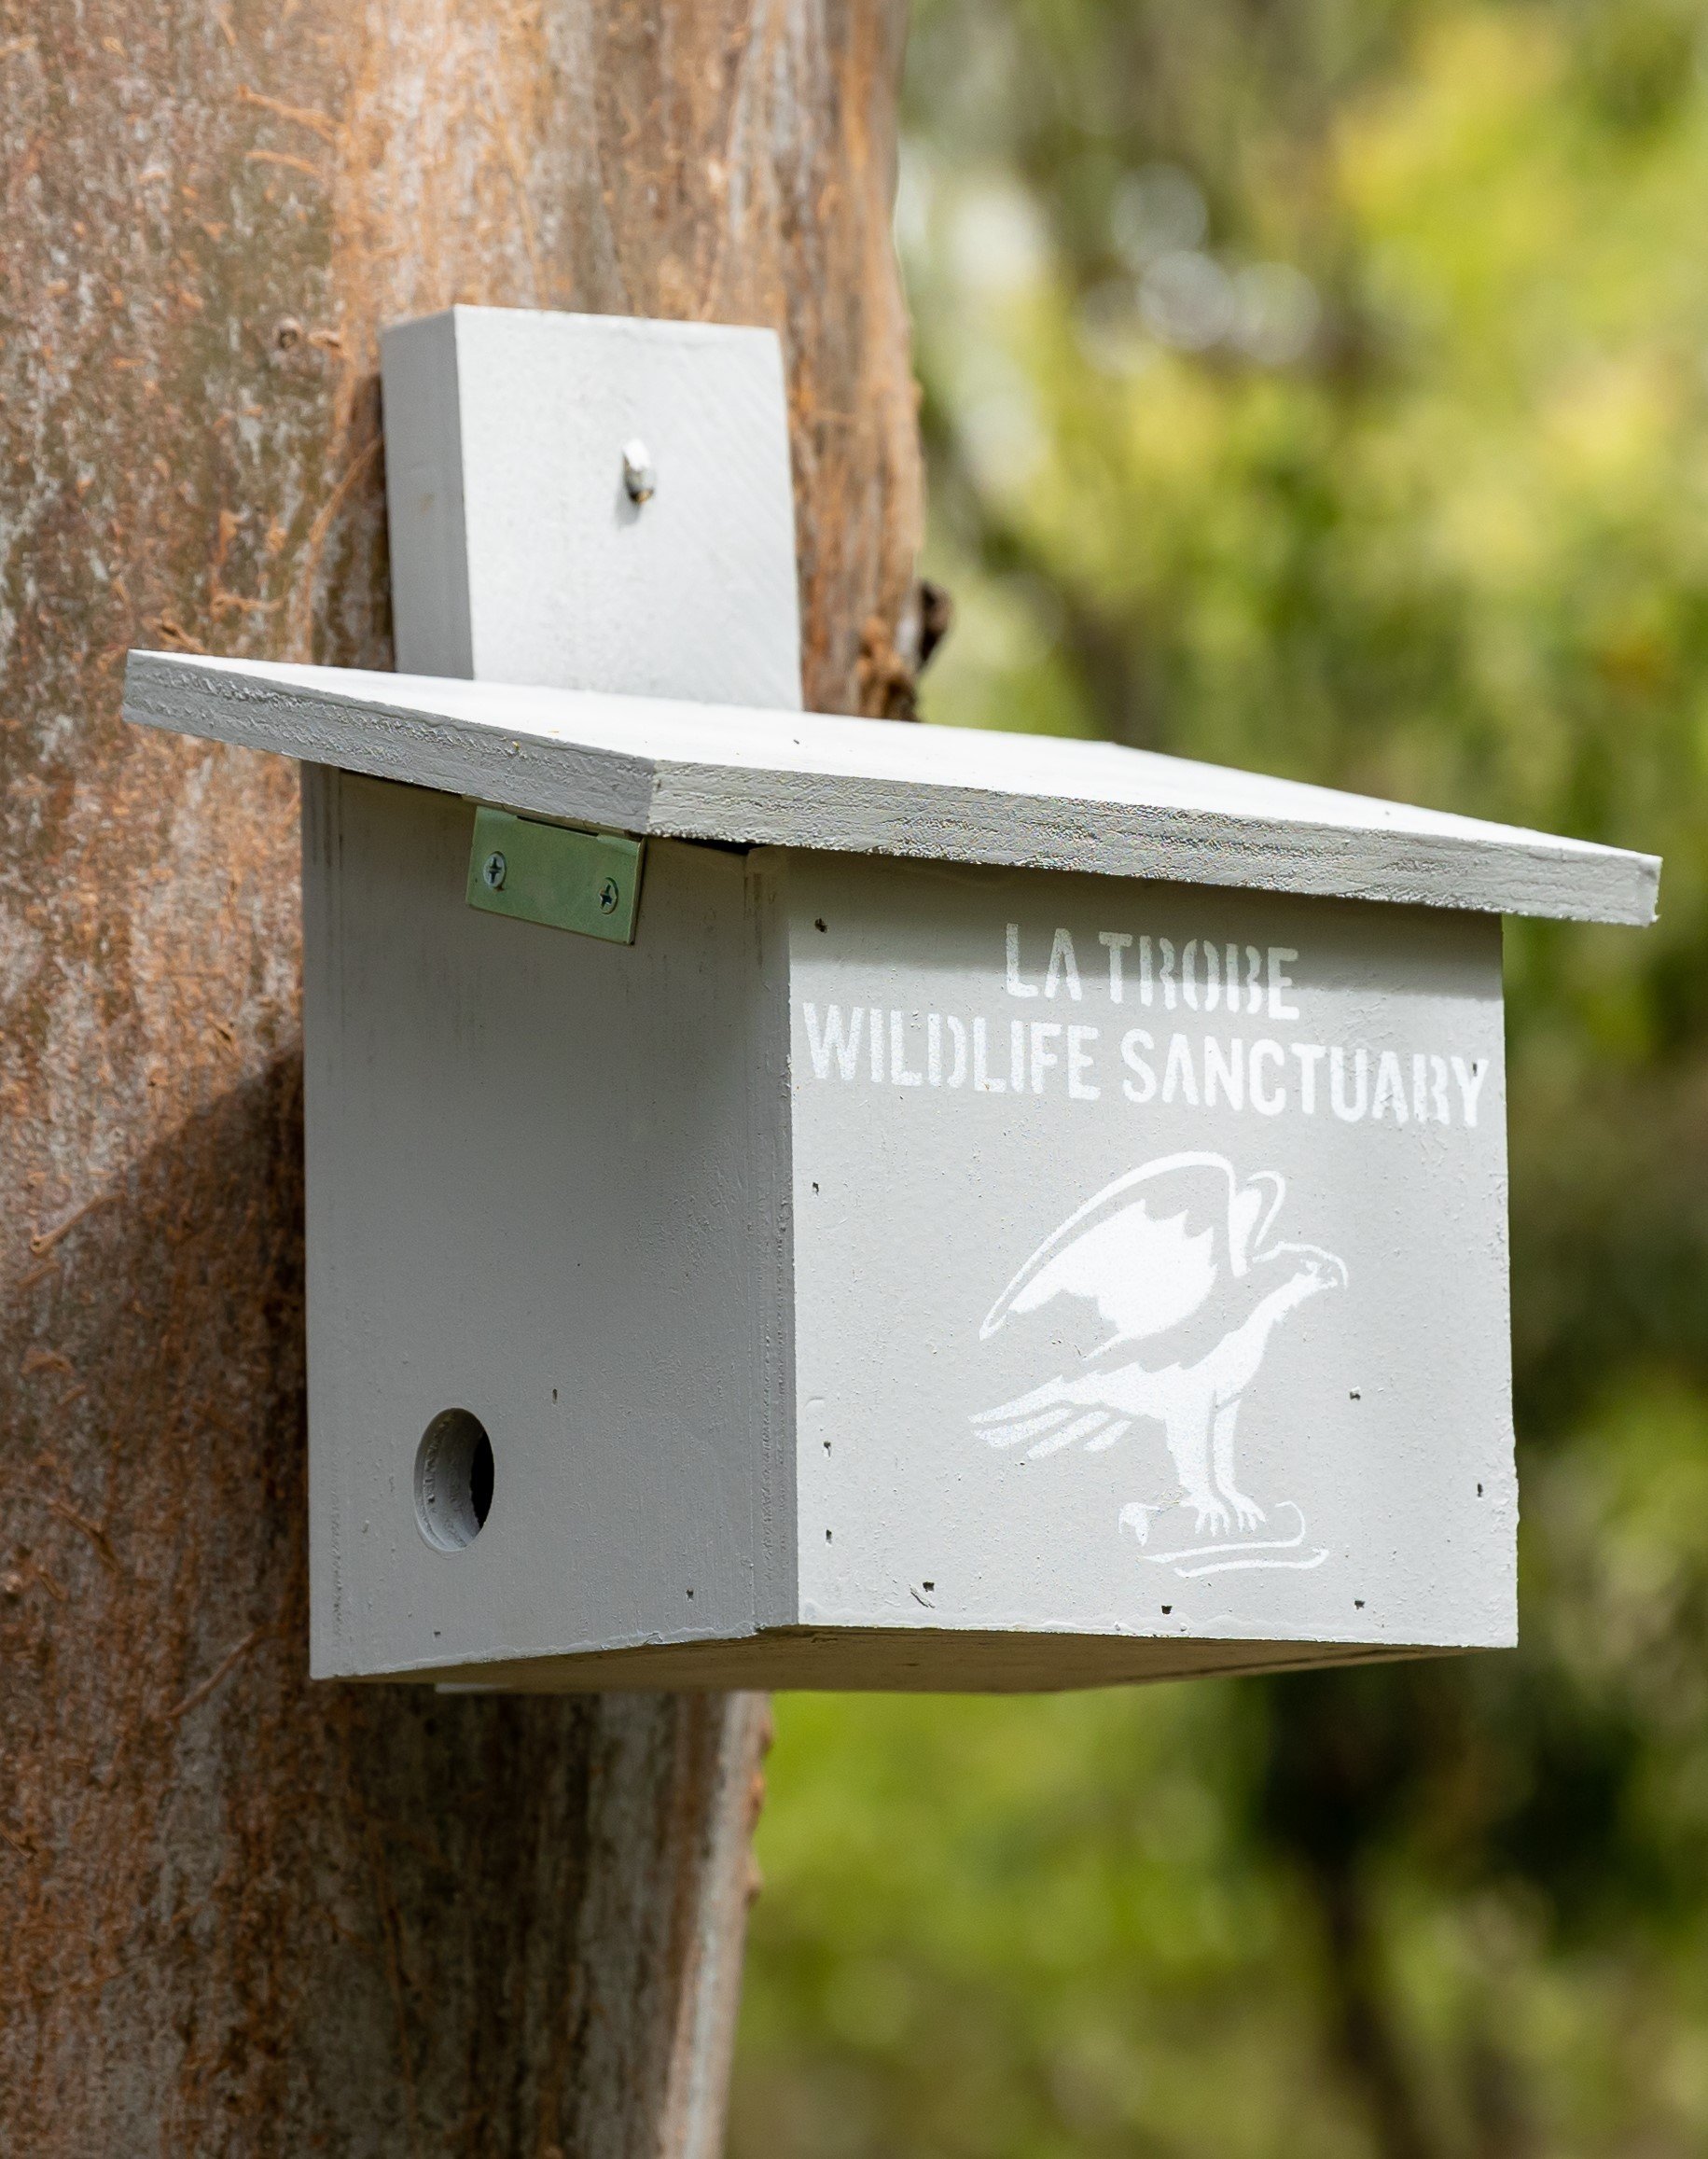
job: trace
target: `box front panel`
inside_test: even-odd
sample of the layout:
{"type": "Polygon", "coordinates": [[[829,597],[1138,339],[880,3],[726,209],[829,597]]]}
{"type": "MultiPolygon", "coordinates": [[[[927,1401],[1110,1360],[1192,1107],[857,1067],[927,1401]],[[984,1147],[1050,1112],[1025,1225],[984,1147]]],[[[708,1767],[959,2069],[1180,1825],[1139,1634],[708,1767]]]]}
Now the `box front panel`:
{"type": "Polygon", "coordinates": [[[1079,877],[795,856],[789,865],[801,1621],[872,1626],[1006,1627],[1371,1644],[1498,1645],[1513,1638],[1516,1499],[1510,1420],[1500,927],[1489,917],[1079,877]]]}

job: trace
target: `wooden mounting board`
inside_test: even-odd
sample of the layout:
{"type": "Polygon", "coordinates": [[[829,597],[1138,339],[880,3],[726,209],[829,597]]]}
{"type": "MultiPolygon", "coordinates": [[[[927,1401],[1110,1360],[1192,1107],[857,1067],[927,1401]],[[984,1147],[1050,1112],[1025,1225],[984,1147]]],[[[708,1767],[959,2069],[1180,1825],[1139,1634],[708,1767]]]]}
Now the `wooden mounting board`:
{"type": "Polygon", "coordinates": [[[1640,925],[1654,919],[1659,863],[1649,856],[1104,744],[500,684],[139,651],[127,661],[125,715],[134,722],[478,799],[508,809],[643,835],[1053,869],[1507,913],[1640,925]]]}

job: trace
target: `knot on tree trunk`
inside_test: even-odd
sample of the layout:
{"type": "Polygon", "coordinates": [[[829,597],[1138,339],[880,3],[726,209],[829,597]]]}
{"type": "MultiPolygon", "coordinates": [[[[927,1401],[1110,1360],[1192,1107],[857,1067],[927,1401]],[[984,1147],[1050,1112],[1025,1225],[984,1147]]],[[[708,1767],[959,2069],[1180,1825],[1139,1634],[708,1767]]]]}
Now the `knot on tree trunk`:
{"type": "Polygon", "coordinates": [[[925,578],[914,581],[893,638],[883,619],[874,613],[863,624],[857,672],[861,713],[868,717],[911,721],[920,719],[917,696],[920,676],[952,625],[953,601],[947,590],[925,578]]]}

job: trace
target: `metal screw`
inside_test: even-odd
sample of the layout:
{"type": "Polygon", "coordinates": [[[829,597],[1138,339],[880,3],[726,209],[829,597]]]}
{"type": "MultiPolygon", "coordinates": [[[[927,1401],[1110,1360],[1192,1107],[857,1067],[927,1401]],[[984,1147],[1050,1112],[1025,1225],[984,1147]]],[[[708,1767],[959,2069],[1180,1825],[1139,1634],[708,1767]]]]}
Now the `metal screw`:
{"type": "Polygon", "coordinates": [[[627,442],[622,453],[623,479],[626,491],[631,500],[638,506],[646,503],[655,493],[657,481],[656,474],[646,443],[638,438],[627,442]]]}
{"type": "Polygon", "coordinates": [[[494,851],[486,857],[481,870],[482,880],[489,889],[496,891],[502,888],[506,881],[507,871],[507,859],[502,852],[494,851]]]}
{"type": "Polygon", "coordinates": [[[607,914],[615,912],[618,904],[620,895],[617,881],[607,877],[601,890],[599,897],[599,904],[602,912],[607,914]]]}

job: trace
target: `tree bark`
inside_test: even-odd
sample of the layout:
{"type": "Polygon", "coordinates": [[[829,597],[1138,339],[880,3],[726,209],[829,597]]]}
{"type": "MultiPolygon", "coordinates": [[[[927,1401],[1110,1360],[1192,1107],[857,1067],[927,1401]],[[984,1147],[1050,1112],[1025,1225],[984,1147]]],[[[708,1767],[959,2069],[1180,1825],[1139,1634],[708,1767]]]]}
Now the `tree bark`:
{"type": "Polygon", "coordinates": [[[278,763],[125,729],[117,717],[127,645],[389,665],[376,334],[385,321],[461,300],[774,324],[789,364],[809,702],[835,709],[891,708],[920,511],[913,400],[889,230],[900,0],[0,0],[0,1080],[6,1204],[0,1269],[0,2149],[21,2153],[709,2154],[719,2140],[764,1710],[756,1697],[477,1698],[306,1683],[295,777],[278,763]]]}

